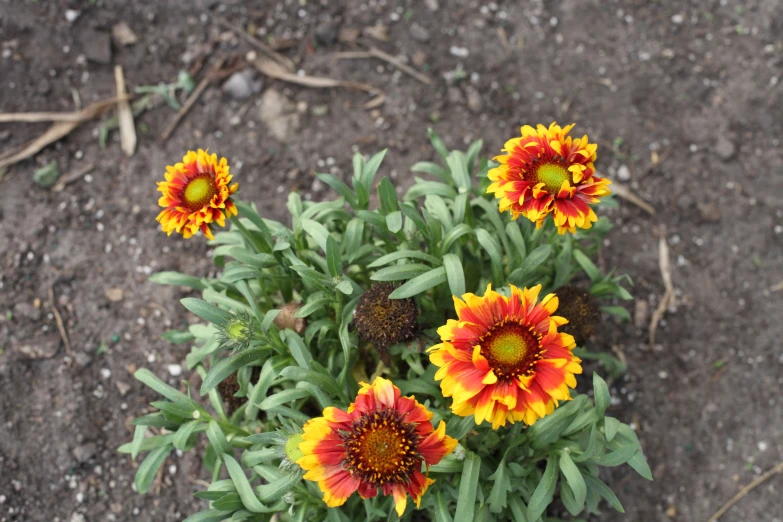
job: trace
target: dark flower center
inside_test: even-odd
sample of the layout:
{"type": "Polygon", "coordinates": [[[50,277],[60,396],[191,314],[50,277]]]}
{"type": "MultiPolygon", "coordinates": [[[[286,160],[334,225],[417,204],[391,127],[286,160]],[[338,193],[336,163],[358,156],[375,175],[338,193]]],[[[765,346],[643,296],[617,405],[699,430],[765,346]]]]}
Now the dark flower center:
{"type": "Polygon", "coordinates": [[[358,476],[362,481],[377,487],[387,483],[404,483],[408,481],[412,473],[421,466],[421,457],[417,454],[418,436],[414,424],[403,421],[400,413],[393,409],[384,408],[364,415],[355,421],[349,430],[341,433],[347,457],[343,460],[343,467],[354,476],[358,476]]]}
{"type": "Polygon", "coordinates": [[[215,180],[208,174],[202,174],[190,180],[183,191],[182,198],[185,206],[192,211],[198,211],[208,204],[218,192],[215,180]]]}
{"type": "Polygon", "coordinates": [[[518,376],[528,374],[532,371],[536,361],[541,358],[540,343],[541,336],[533,332],[532,328],[527,327],[517,322],[508,322],[504,321],[494,326],[480,340],[481,354],[486,358],[493,371],[499,379],[510,380],[518,376]]]}

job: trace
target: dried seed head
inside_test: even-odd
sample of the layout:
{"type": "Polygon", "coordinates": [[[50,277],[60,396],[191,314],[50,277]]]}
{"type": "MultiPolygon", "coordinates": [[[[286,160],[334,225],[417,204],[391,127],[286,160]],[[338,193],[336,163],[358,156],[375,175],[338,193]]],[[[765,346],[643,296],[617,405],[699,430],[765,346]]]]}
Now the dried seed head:
{"type": "Polygon", "coordinates": [[[384,350],[391,345],[407,341],[413,338],[417,329],[417,324],[419,311],[413,299],[389,299],[389,295],[393,292],[396,287],[393,283],[375,283],[361,296],[354,313],[354,322],[361,339],[374,343],[378,349],[384,350]]]}
{"type": "Polygon", "coordinates": [[[573,285],[567,285],[556,290],[555,293],[559,299],[559,305],[555,314],[566,318],[569,322],[558,329],[573,336],[577,345],[581,346],[595,334],[594,329],[601,319],[600,307],[598,301],[591,295],[580,287],[573,285]]]}

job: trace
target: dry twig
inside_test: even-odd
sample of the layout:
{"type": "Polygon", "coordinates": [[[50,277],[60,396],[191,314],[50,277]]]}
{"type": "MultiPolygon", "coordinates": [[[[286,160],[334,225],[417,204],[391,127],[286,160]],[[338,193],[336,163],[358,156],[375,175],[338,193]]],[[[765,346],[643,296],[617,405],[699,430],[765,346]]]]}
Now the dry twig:
{"type": "Polygon", "coordinates": [[[665,291],[656,309],[653,314],[649,328],[649,345],[654,345],[656,331],[658,324],[663,317],[668,307],[674,302],[675,296],[671,273],[671,266],[665,228],[661,229],[659,241],[659,265],[665,289],[665,291]]]}
{"type": "Polygon", "coordinates": [[[707,522],[715,522],[722,516],[735,504],[746,495],[755,488],[776,474],[783,471],[783,461],[773,468],[766,472],[758,478],[745,487],[727,502],[714,514],[709,518],[707,522]]]}
{"type": "Polygon", "coordinates": [[[371,47],[368,51],[360,51],[335,53],[331,55],[338,59],[351,59],[376,58],[384,61],[390,64],[421,82],[429,86],[432,82],[431,78],[417,71],[411,67],[403,63],[395,57],[375,47],[371,47]]]}
{"type": "Polygon", "coordinates": [[[62,340],[65,346],[67,354],[70,356],[72,354],[71,347],[67,332],[64,323],[55,303],[53,287],[50,287],[48,291],[48,295],[52,312],[55,318],[58,329],[62,340]]]}
{"type": "Polygon", "coordinates": [[[129,157],[134,154],[137,142],[133,116],[130,106],[126,98],[126,89],[122,66],[118,65],[115,68],[115,80],[117,92],[117,96],[120,100],[117,105],[117,113],[120,133],[121,147],[124,153],[129,157]]]}
{"type": "Polygon", "coordinates": [[[85,175],[90,172],[95,168],[95,164],[88,164],[82,168],[68,174],[60,178],[51,189],[54,192],[61,192],[67,185],[77,181],[85,175]]]}
{"type": "Polygon", "coordinates": [[[643,209],[651,215],[655,215],[656,213],[655,209],[648,203],[634,193],[626,186],[612,179],[611,189],[617,196],[630,202],[643,209]]]}
{"type": "Polygon", "coordinates": [[[296,70],[295,64],[288,58],[278,53],[266,44],[248,33],[240,27],[224,19],[219,19],[217,23],[232,31],[238,36],[245,40],[266,55],[280,66],[291,72],[296,70]]]}
{"type": "MultiPolygon", "coordinates": [[[[118,97],[94,103],[79,111],[68,114],[66,119],[62,120],[58,118],[66,116],[61,113],[38,113],[37,116],[46,115],[49,119],[26,120],[22,119],[9,119],[4,121],[56,121],[43,134],[18,149],[12,149],[0,155],[0,169],[14,164],[35,154],[50,144],[66,136],[82,123],[97,117],[120,100],[118,97]],[[57,118],[50,118],[56,114],[57,118]]],[[[11,114],[6,116],[20,116],[11,114]]]]}
{"type": "Polygon", "coordinates": [[[783,281],[780,282],[770,287],[769,289],[771,292],[775,292],[783,290],[783,281]]]}
{"type": "Polygon", "coordinates": [[[312,76],[301,76],[288,72],[277,64],[269,60],[259,57],[253,62],[255,67],[262,73],[268,77],[312,88],[329,88],[340,87],[354,89],[372,93],[379,96],[385,94],[381,90],[367,84],[356,82],[331,79],[331,78],[312,76]]]}

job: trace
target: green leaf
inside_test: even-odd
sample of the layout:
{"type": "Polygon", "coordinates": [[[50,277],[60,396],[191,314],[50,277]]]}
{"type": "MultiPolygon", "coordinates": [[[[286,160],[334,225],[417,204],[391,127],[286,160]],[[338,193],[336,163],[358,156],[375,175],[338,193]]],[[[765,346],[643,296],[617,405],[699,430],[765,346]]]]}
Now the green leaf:
{"type": "Polygon", "coordinates": [[[505,460],[501,460],[494,474],[487,478],[494,481],[488,500],[490,512],[495,513],[500,513],[507,507],[507,493],[513,490],[511,482],[507,474],[505,460]]]}
{"type": "Polygon", "coordinates": [[[579,250],[573,250],[573,257],[582,268],[591,280],[593,282],[598,282],[603,278],[601,272],[585,253],[579,250]]]}
{"type": "Polygon", "coordinates": [[[348,278],[342,280],[336,285],[336,289],[344,294],[349,296],[353,293],[354,287],[348,278]]]}
{"type": "Polygon", "coordinates": [[[393,291],[389,296],[390,299],[402,299],[412,297],[443,283],[447,280],[445,267],[440,267],[431,270],[412,279],[393,291]]]}
{"type": "Polygon", "coordinates": [[[240,464],[230,455],[226,454],[224,460],[228,472],[245,507],[250,511],[254,513],[260,513],[266,511],[266,506],[263,505],[256,496],[240,464]]]}
{"type": "Polygon", "coordinates": [[[322,224],[310,219],[302,219],[302,229],[313,238],[322,250],[326,253],[327,244],[327,240],[330,236],[330,234],[322,224]]]}
{"type": "Polygon", "coordinates": [[[457,416],[453,416],[447,423],[447,433],[455,439],[460,440],[467,435],[470,431],[476,427],[474,417],[470,416],[462,418],[457,416]]]}
{"type": "Polygon", "coordinates": [[[594,372],[593,375],[593,382],[594,394],[595,408],[598,415],[599,419],[603,417],[605,411],[611,403],[611,400],[608,387],[605,381],[598,373],[594,372]]]}
{"type": "Polygon", "coordinates": [[[394,187],[387,177],[383,177],[378,186],[378,195],[380,204],[381,212],[386,215],[398,210],[398,198],[394,187]]]}
{"type": "Polygon", "coordinates": [[[466,293],[466,288],[464,272],[462,263],[458,257],[454,254],[449,253],[443,256],[443,265],[446,271],[447,279],[451,293],[455,296],[461,296],[466,293]]]}
{"type": "Polygon", "coordinates": [[[269,354],[269,347],[243,350],[230,356],[219,360],[209,371],[203,381],[200,391],[201,395],[206,394],[238,369],[251,363],[262,360],[269,354]]]}
{"type": "Polygon", "coordinates": [[[601,310],[606,313],[618,317],[626,322],[630,322],[631,318],[630,314],[625,307],[619,306],[602,306],[601,310]]]}
{"type": "Polygon", "coordinates": [[[222,326],[229,322],[233,317],[233,315],[203,300],[195,298],[183,298],[180,302],[190,311],[201,318],[209,322],[218,326],[222,326]]]}
{"type": "Polygon", "coordinates": [[[174,435],[173,444],[175,448],[181,451],[186,451],[190,437],[201,423],[199,420],[194,420],[180,426],[180,427],[174,435]]]}
{"type": "Polygon", "coordinates": [[[260,274],[256,269],[250,266],[236,265],[228,268],[224,271],[220,278],[221,281],[229,284],[248,279],[254,279],[260,274]]]}
{"type": "Polygon", "coordinates": [[[160,284],[186,287],[198,290],[203,290],[208,287],[201,279],[188,275],[182,274],[178,272],[168,271],[164,271],[151,275],[149,278],[150,281],[160,284]]]}
{"type": "Polygon", "coordinates": [[[456,198],[457,194],[453,187],[439,182],[418,180],[407,192],[403,198],[406,201],[410,201],[415,200],[423,196],[431,195],[435,195],[451,199],[456,198]]]}
{"type": "Polygon", "coordinates": [[[455,512],[455,518],[454,522],[473,522],[480,471],[481,463],[481,458],[477,455],[471,452],[466,452],[461,478],[457,504],[455,512]]]}
{"type": "Polygon", "coordinates": [[[610,488],[599,479],[586,474],[584,477],[588,488],[595,490],[617,511],[624,514],[624,509],[618,498],[610,488]]]}
{"type": "Polygon", "coordinates": [[[493,270],[493,277],[495,284],[499,286],[504,283],[503,272],[502,268],[503,264],[503,257],[500,244],[484,229],[479,228],[475,230],[477,239],[481,245],[490,257],[493,270]]]}
{"type": "Polygon", "coordinates": [[[527,515],[527,509],[521,499],[516,496],[510,496],[508,500],[509,507],[513,518],[513,522],[528,522],[527,515]]]}
{"type": "Polygon", "coordinates": [[[588,444],[583,453],[572,458],[576,462],[583,462],[599,458],[603,454],[605,446],[604,437],[603,438],[595,424],[593,424],[588,441],[588,444]]]}
{"type": "Polygon", "coordinates": [[[415,263],[408,264],[396,265],[383,268],[379,270],[369,278],[374,281],[393,281],[408,280],[422,273],[432,270],[432,267],[423,264],[415,263]]]}
{"type": "Polygon", "coordinates": [[[174,344],[180,344],[192,342],[196,338],[192,333],[188,331],[169,330],[162,334],[161,338],[170,342],[174,344]]]}
{"type": "Polygon", "coordinates": [[[516,260],[515,264],[521,263],[526,257],[526,245],[519,225],[515,221],[511,221],[506,226],[506,233],[515,251],[508,253],[516,260]]]}
{"type": "Polygon", "coordinates": [[[466,153],[466,161],[467,167],[470,172],[480,152],[484,142],[480,139],[473,142],[469,147],[466,153]]]}
{"type": "Polygon", "coordinates": [[[150,488],[156,476],[158,470],[166,459],[172,448],[170,444],[155,449],[150,452],[141,464],[138,469],[135,476],[134,482],[136,490],[139,494],[145,494],[150,488]]]}
{"type": "Polygon", "coordinates": [[[572,516],[578,516],[584,509],[584,503],[579,504],[571,487],[566,481],[565,483],[561,483],[560,490],[560,497],[563,504],[572,516]]]}
{"type": "Polygon", "coordinates": [[[147,369],[143,368],[138,370],[133,374],[135,378],[161,395],[174,402],[186,402],[190,400],[185,394],[169,386],[147,369]]]}
{"type": "Polygon", "coordinates": [[[313,360],[310,352],[300,336],[295,331],[290,329],[285,329],[285,340],[292,355],[301,368],[309,368],[311,361],[313,360]]]}
{"type": "Polygon", "coordinates": [[[471,187],[471,182],[466,160],[464,154],[458,150],[453,150],[446,159],[447,164],[450,169],[452,178],[456,186],[462,190],[467,190],[471,187]]]}
{"type": "Polygon", "coordinates": [[[442,140],[432,128],[427,129],[428,136],[433,147],[445,161],[448,155],[448,151],[445,145],[442,140]]]}
{"type": "Polygon", "coordinates": [[[438,489],[435,493],[434,522],[453,522],[448,506],[448,501],[442,489],[438,489]]]}
{"type": "Polygon", "coordinates": [[[457,225],[448,232],[443,238],[440,248],[440,252],[444,254],[448,253],[453,243],[462,236],[470,233],[474,230],[466,224],[462,223],[457,225]]]}
{"type": "Polygon", "coordinates": [[[273,502],[281,498],[297,484],[303,479],[300,473],[290,472],[277,479],[272,480],[267,484],[257,487],[256,490],[260,499],[264,502],[273,502]]]}
{"type": "Polygon", "coordinates": [[[309,397],[310,395],[309,391],[301,389],[287,389],[272,395],[267,398],[259,404],[259,408],[263,410],[269,410],[305,397],[309,397]]]}
{"type": "Polygon", "coordinates": [[[225,520],[231,516],[231,512],[224,511],[213,509],[211,509],[206,511],[202,511],[186,518],[183,522],[221,522],[225,520]]]}
{"type": "Polygon", "coordinates": [[[546,261],[553,251],[553,247],[548,244],[539,247],[534,250],[525,258],[520,267],[512,273],[510,277],[514,277],[518,273],[520,278],[526,277],[541,264],[546,261]]]}
{"type": "Polygon", "coordinates": [[[349,263],[353,262],[362,243],[364,232],[364,224],[359,218],[353,218],[348,222],[344,236],[342,245],[346,256],[349,263]]]}
{"type": "Polygon", "coordinates": [[[330,394],[337,395],[339,392],[336,381],[332,376],[307,368],[288,366],[279,374],[283,377],[290,379],[295,382],[303,382],[310,383],[320,388],[330,394]]]}
{"type": "Polygon", "coordinates": [[[134,430],[134,434],[131,445],[131,456],[132,460],[135,460],[141,450],[141,446],[145,438],[148,427],[144,425],[137,425],[134,430]]]}
{"type": "Polygon", "coordinates": [[[334,299],[333,297],[323,292],[315,292],[308,298],[308,302],[300,308],[297,311],[294,315],[295,318],[302,318],[307,317],[316,311],[324,309],[326,305],[331,303],[334,299]]]}
{"type": "Polygon", "coordinates": [[[225,435],[216,420],[211,420],[208,425],[206,432],[211,445],[215,451],[218,458],[222,460],[223,456],[232,452],[232,447],[227,440],[225,435]]]}
{"type": "Polygon", "coordinates": [[[325,173],[319,173],[315,175],[317,178],[331,187],[341,196],[345,199],[352,208],[357,209],[357,199],[355,193],[341,180],[331,174],[325,173]]]}
{"type": "Polygon", "coordinates": [[[401,230],[403,226],[403,217],[401,211],[397,210],[390,213],[386,216],[386,225],[389,231],[395,234],[401,230]]]}
{"type": "Polygon", "coordinates": [[[617,467],[627,462],[632,458],[639,448],[638,444],[628,444],[613,451],[605,454],[598,459],[598,464],[605,467],[617,467]]]}
{"type": "Polygon", "coordinates": [[[425,208],[429,213],[440,221],[446,231],[450,230],[453,226],[452,216],[443,198],[437,195],[428,194],[425,199],[425,208]]]}
{"type": "Polygon", "coordinates": [[[373,156],[367,161],[362,170],[362,182],[368,194],[371,190],[375,176],[380,166],[383,161],[388,149],[384,149],[373,156]]]}
{"type": "Polygon", "coordinates": [[[412,172],[429,174],[437,177],[446,182],[450,182],[450,174],[448,170],[436,163],[423,161],[425,162],[416,162],[410,169],[412,172]]]}
{"type": "Polygon", "coordinates": [[[527,511],[527,518],[532,521],[537,521],[540,516],[546,512],[547,507],[551,504],[557,483],[558,475],[558,465],[556,455],[550,455],[548,459],[545,471],[529,501],[527,511]]]}
{"type": "Polygon", "coordinates": [[[582,473],[572,459],[570,455],[566,450],[561,453],[559,463],[561,472],[565,478],[573,493],[575,504],[581,507],[574,513],[569,508],[569,512],[574,515],[582,511],[586,500],[587,488],[582,473]]]}
{"type": "Polygon", "coordinates": [[[326,247],[325,251],[326,255],[328,271],[332,277],[336,277],[342,275],[343,271],[342,268],[342,262],[340,254],[340,247],[336,240],[330,235],[327,238],[326,247]]]}
{"type": "Polygon", "coordinates": [[[614,438],[618,430],[621,423],[618,419],[608,416],[604,416],[604,431],[607,442],[611,442],[614,438]]]}
{"type": "Polygon", "coordinates": [[[627,461],[628,465],[632,467],[637,473],[646,479],[652,481],[653,479],[651,470],[640,447],[630,460],[627,461]]]}
{"type": "Polygon", "coordinates": [[[408,250],[399,250],[383,256],[367,265],[368,268],[376,268],[391,263],[400,259],[412,258],[424,260],[435,266],[440,266],[440,260],[436,257],[420,251],[408,250]]]}
{"type": "Polygon", "coordinates": [[[261,330],[264,332],[268,331],[274,321],[281,312],[281,309],[273,309],[266,312],[264,316],[264,319],[261,325],[261,330]]]}
{"type": "MultiPolygon", "coordinates": [[[[168,434],[166,435],[157,435],[144,438],[140,444],[139,453],[153,450],[162,447],[162,446],[171,444],[174,436],[173,434],[168,434]]],[[[127,443],[120,446],[117,450],[120,454],[132,454],[132,443],[127,443]]]]}

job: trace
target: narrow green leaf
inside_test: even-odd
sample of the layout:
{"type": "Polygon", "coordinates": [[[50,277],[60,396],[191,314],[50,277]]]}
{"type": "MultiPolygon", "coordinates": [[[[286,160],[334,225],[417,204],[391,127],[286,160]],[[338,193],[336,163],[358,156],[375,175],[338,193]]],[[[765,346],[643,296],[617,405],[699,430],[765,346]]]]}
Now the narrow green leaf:
{"type": "Polygon", "coordinates": [[[419,180],[406,192],[403,198],[405,202],[415,200],[423,196],[431,195],[435,195],[451,199],[456,198],[457,193],[453,187],[439,182],[419,180]]]}
{"type": "Polygon", "coordinates": [[[440,252],[444,254],[448,253],[453,243],[462,236],[473,232],[472,228],[466,224],[462,223],[452,228],[443,238],[440,248],[440,252]]]}
{"type": "Polygon", "coordinates": [[[425,162],[416,162],[411,168],[412,172],[429,174],[437,177],[446,182],[450,182],[450,172],[445,168],[435,163],[423,161],[425,162]]]}
{"type": "Polygon", "coordinates": [[[227,440],[225,435],[216,420],[211,420],[208,425],[206,432],[209,440],[219,459],[223,458],[224,454],[230,454],[232,451],[232,447],[227,440]]]}
{"type": "Polygon", "coordinates": [[[435,522],[453,522],[448,506],[448,501],[442,489],[438,489],[435,493],[435,499],[434,518],[435,522]]]}
{"type": "Polygon", "coordinates": [[[141,450],[141,446],[145,438],[148,427],[144,425],[137,425],[134,430],[134,434],[131,445],[131,456],[132,460],[135,460],[141,450]]]}
{"type": "Polygon", "coordinates": [[[467,452],[465,456],[462,475],[461,478],[454,522],[473,522],[476,504],[476,500],[481,464],[481,458],[477,455],[471,452],[467,452]]]}
{"type": "Polygon", "coordinates": [[[359,218],[353,218],[348,222],[342,243],[343,251],[349,263],[353,262],[356,258],[358,252],[362,244],[364,232],[364,224],[359,218]]]}
{"type": "Polygon", "coordinates": [[[511,509],[511,513],[513,518],[513,522],[528,522],[527,515],[527,508],[524,504],[522,500],[516,496],[512,496],[508,498],[509,509],[511,509]]]}
{"type": "Polygon", "coordinates": [[[462,263],[458,257],[454,254],[449,253],[443,256],[443,265],[446,271],[447,279],[451,293],[455,296],[461,296],[466,293],[466,288],[464,272],[462,263]]]}
{"type": "Polygon", "coordinates": [[[285,329],[285,340],[290,350],[291,354],[294,358],[299,366],[308,369],[312,360],[312,355],[300,336],[294,331],[290,329],[285,329]]]}
{"type": "Polygon", "coordinates": [[[264,512],[266,508],[259,500],[256,496],[240,464],[230,455],[226,454],[224,457],[226,468],[246,509],[254,513],[259,513],[264,512]]]}
{"type": "Polygon", "coordinates": [[[366,191],[369,193],[371,191],[375,176],[389,149],[384,149],[373,156],[367,161],[362,170],[362,181],[366,191]]]}
{"type": "Polygon", "coordinates": [[[608,387],[603,378],[596,372],[593,372],[593,382],[595,406],[599,419],[603,417],[605,411],[611,403],[611,400],[608,387]]]}
{"type": "Polygon", "coordinates": [[[593,424],[588,441],[588,444],[583,453],[572,458],[576,462],[584,462],[599,458],[603,454],[605,446],[604,438],[602,437],[595,424],[593,424]]]}
{"type": "Polygon", "coordinates": [[[341,196],[346,200],[351,207],[355,209],[357,206],[357,199],[355,193],[344,182],[333,175],[328,173],[319,173],[315,175],[317,178],[331,187],[341,196]]]}
{"type": "Polygon", "coordinates": [[[137,471],[135,477],[134,482],[136,490],[139,494],[145,494],[151,486],[159,469],[172,449],[172,445],[166,445],[152,450],[142,462],[137,471]]]}
{"type": "Polygon", "coordinates": [[[272,309],[265,313],[263,321],[261,325],[261,330],[264,332],[268,331],[274,321],[281,312],[281,309],[272,309]]]}
{"type": "Polygon", "coordinates": [[[228,268],[224,271],[220,278],[221,281],[229,284],[248,279],[255,279],[260,274],[256,269],[250,266],[236,265],[228,268]]]}
{"type": "Polygon", "coordinates": [[[598,459],[598,464],[605,467],[617,467],[629,461],[636,453],[639,448],[638,444],[628,444],[613,451],[605,454],[598,459]]]}
{"type": "Polygon", "coordinates": [[[604,431],[607,442],[611,442],[614,438],[621,424],[619,420],[615,418],[608,416],[604,416],[604,431]]]}
{"type": "Polygon", "coordinates": [[[180,427],[174,435],[173,444],[175,448],[181,451],[186,451],[190,437],[201,423],[199,420],[194,420],[180,426],[180,427]]]}
{"type": "Polygon", "coordinates": [[[606,313],[618,317],[626,322],[630,322],[631,318],[630,314],[626,308],[622,306],[602,306],[601,310],[606,313]]]}
{"type": "Polygon", "coordinates": [[[463,153],[458,150],[453,150],[446,159],[447,164],[450,169],[452,178],[456,186],[463,190],[469,189],[471,185],[470,176],[468,172],[467,162],[463,153]]]}
{"type": "Polygon", "coordinates": [[[591,280],[593,282],[599,282],[603,277],[600,271],[597,267],[586,254],[579,250],[573,250],[573,257],[582,268],[591,280]]]}
{"type": "Polygon", "coordinates": [[[333,301],[333,297],[323,292],[316,292],[309,297],[307,303],[297,310],[297,311],[294,315],[295,318],[302,318],[307,317],[316,311],[324,309],[325,306],[333,301]]]}
{"type": "Polygon", "coordinates": [[[134,377],[141,382],[163,396],[174,402],[186,402],[190,400],[185,394],[169,386],[147,369],[143,368],[138,370],[134,373],[134,377]]]}
{"type": "Polygon", "coordinates": [[[529,256],[526,257],[518,270],[525,276],[529,274],[545,261],[546,261],[553,251],[553,247],[548,244],[539,247],[532,251],[529,256]]]}
{"type": "Polygon", "coordinates": [[[390,182],[388,178],[384,176],[379,184],[377,189],[381,212],[386,215],[398,210],[398,200],[394,185],[390,182]]]}
{"type": "Polygon", "coordinates": [[[408,250],[399,250],[383,256],[367,265],[368,268],[375,268],[389,264],[400,259],[412,258],[419,259],[429,262],[431,265],[436,266],[440,265],[440,260],[436,257],[420,251],[408,250]]]}
{"type": "Polygon", "coordinates": [[[551,504],[557,483],[558,475],[558,464],[556,455],[550,455],[548,459],[545,471],[529,501],[527,511],[527,518],[532,521],[537,521],[540,516],[546,512],[547,507],[551,504]]]}
{"type": "Polygon", "coordinates": [[[326,250],[325,249],[328,271],[332,277],[336,277],[342,275],[343,272],[342,267],[342,262],[340,254],[340,247],[336,240],[330,235],[327,237],[326,250]]]}
{"type": "Polygon", "coordinates": [[[403,225],[403,217],[401,211],[397,210],[390,213],[386,216],[386,226],[390,232],[396,234],[402,229],[403,225]]]}
{"type": "Polygon", "coordinates": [[[203,381],[200,391],[201,395],[206,394],[238,369],[251,363],[262,360],[270,352],[268,347],[243,350],[230,356],[219,360],[209,371],[203,381]]]}
{"type": "Polygon", "coordinates": [[[192,342],[196,338],[192,333],[188,331],[169,330],[162,334],[161,338],[170,342],[173,344],[180,344],[192,342]]]}
{"type": "Polygon", "coordinates": [[[259,404],[259,408],[263,410],[269,410],[305,397],[309,397],[310,395],[309,391],[301,389],[287,389],[270,396],[265,399],[259,404]]]}
{"type": "Polygon", "coordinates": [[[480,152],[484,142],[480,139],[473,142],[469,147],[466,153],[466,161],[467,167],[469,172],[471,172],[475,162],[480,152]]]}
{"type": "Polygon", "coordinates": [[[440,267],[429,271],[414,278],[405,283],[401,286],[393,291],[389,296],[390,299],[402,299],[412,297],[443,283],[447,280],[445,267],[440,267]]]}
{"type": "Polygon", "coordinates": [[[608,486],[599,479],[586,474],[584,477],[588,488],[595,490],[617,511],[624,514],[624,508],[615,494],[608,486]]]}
{"type": "Polygon", "coordinates": [[[149,280],[158,284],[178,286],[186,287],[198,290],[204,290],[208,286],[200,279],[192,276],[171,271],[163,271],[150,276],[149,280]]]}
{"type": "Polygon", "coordinates": [[[628,465],[632,467],[637,473],[646,479],[652,481],[653,477],[651,470],[640,447],[630,460],[627,461],[628,465]]]}
{"type": "Polygon", "coordinates": [[[427,129],[428,136],[433,147],[441,157],[445,160],[448,156],[448,151],[445,145],[442,140],[438,135],[431,127],[427,129]]]}
{"type": "Polygon", "coordinates": [[[513,489],[512,485],[507,473],[505,460],[501,460],[494,474],[487,478],[494,481],[488,500],[490,512],[495,513],[500,513],[507,507],[507,493],[513,489]]]}
{"type": "Polygon", "coordinates": [[[222,511],[214,509],[211,509],[206,511],[202,511],[186,518],[183,522],[221,522],[228,519],[231,515],[231,512],[226,511],[222,511]]]}
{"type": "Polygon", "coordinates": [[[393,281],[408,280],[422,273],[432,270],[432,267],[428,265],[416,263],[411,263],[409,264],[395,265],[383,268],[379,270],[369,278],[374,281],[393,281]]]}
{"type": "Polygon", "coordinates": [[[566,450],[561,453],[559,463],[561,472],[565,478],[573,493],[576,506],[581,506],[577,513],[583,510],[587,492],[587,488],[582,473],[572,459],[570,455],[566,450]]]}
{"type": "Polygon", "coordinates": [[[330,236],[330,234],[322,224],[310,219],[302,219],[302,229],[313,238],[322,250],[326,253],[327,244],[327,240],[330,236]]]}
{"type": "Polygon", "coordinates": [[[335,395],[339,393],[336,381],[333,377],[311,369],[292,366],[290,366],[283,369],[280,375],[295,382],[305,382],[310,383],[320,388],[326,392],[335,395]]]}
{"type": "Polygon", "coordinates": [[[256,488],[259,498],[264,502],[268,503],[273,502],[281,498],[297,484],[302,480],[302,475],[294,472],[289,472],[281,477],[273,480],[266,484],[260,486],[256,488]]]}
{"type": "Polygon", "coordinates": [[[190,311],[201,318],[213,324],[220,326],[224,325],[232,319],[233,315],[203,300],[195,298],[183,298],[180,302],[190,311]]]}

